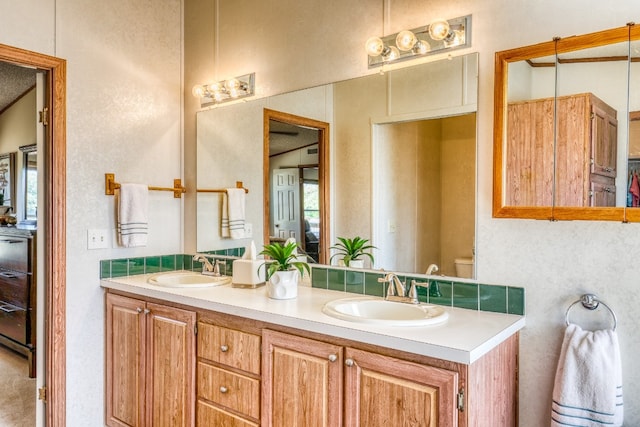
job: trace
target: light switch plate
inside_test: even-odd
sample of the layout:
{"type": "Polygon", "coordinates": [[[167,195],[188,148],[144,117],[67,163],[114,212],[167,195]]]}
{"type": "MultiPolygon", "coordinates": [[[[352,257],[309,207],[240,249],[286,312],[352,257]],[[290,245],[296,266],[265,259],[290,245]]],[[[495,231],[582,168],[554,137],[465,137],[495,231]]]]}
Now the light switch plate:
{"type": "Polygon", "coordinates": [[[87,248],[91,250],[92,249],[104,249],[109,247],[108,229],[87,229],[87,248]]]}
{"type": "Polygon", "coordinates": [[[247,238],[252,237],[252,224],[250,223],[245,223],[244,230],[244,237],[247,238]]]}

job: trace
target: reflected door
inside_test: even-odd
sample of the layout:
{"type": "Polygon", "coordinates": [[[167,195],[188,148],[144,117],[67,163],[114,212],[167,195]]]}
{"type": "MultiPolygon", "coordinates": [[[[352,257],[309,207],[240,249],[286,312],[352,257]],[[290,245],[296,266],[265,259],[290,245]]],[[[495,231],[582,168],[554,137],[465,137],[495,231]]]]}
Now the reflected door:
{"type": "Polygon", "coordinates": [[[296,168],[288,168],[284,169],[274,169],[272,178],[273,222],[272,235],[279,238],[286,239],[293,237],[299,242],[300,219],[299,215],[300,207],[299,170],[296,168]]]}

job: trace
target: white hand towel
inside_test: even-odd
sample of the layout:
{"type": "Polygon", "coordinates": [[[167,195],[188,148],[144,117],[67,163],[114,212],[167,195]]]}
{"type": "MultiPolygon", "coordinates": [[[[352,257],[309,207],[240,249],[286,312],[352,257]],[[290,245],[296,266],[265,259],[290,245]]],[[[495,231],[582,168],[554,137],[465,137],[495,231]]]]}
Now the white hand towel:
{"type": "Polygon", "coordinates": [[[148,185],[136,184],[122,183],[120,189],[116,192],[118,211],[117,228],[118,240],[120,245],[126,247],[133,247],[146,246],[147,242],[148,222],[148,185]]]}
{"type": "Polygon", "coordinates": [[[566,328],[560,355],[553,391],[551,427],[581,426],[585,427],[598,426],[622,426],[623,420],[622,378],[618,338],[616,332],[612,330],[586,331],[573,323],[566,328]]]}
{"type": "Polygon", "coordinates": [[[241,188],[228,188],[224,194],[223,192],[223,198],[221,222],[221,236],[225,238],[238,239],[243,238],[245,235],[244,231],[245,223],[245,191],[241,188]]]}

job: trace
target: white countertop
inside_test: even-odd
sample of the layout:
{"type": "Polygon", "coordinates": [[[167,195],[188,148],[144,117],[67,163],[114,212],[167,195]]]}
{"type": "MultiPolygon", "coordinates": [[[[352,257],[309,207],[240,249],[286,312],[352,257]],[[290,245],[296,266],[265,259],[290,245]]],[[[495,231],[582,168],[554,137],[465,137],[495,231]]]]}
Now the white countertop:
{"type": "Polygon", "coordinates": [[[495,313],[448,307],[449,318],[443,323],[421,327],[390,327],[343,321],[326,315],[321,311],[324,304],[334,299],[359,296],[349,293],[299,286],[297,299],[276,300],[266,297],[266,288],[250,289],[233,288],[229,285],[206,288],[187,289],[163,287],[147,283],[149,274],[101,280],[102,287],[223,313],[380,346],[465,364],[471,364],[526,325],[524,316],[495,313]]]}

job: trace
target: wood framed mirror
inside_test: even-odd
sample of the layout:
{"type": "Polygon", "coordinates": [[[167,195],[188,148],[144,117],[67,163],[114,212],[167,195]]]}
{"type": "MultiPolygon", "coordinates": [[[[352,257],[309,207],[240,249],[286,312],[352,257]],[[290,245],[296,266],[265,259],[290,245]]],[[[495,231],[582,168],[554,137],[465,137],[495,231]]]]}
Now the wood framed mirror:
{"type": "Polygon", "coordinates": [[[531,219],[640,221],[640,212],[627,208],[629,157],[628,141],[629,111],[635,109],[630,94],[635,78],[640,79],[640,73],[633,70],[640,56],[632,47],[640,37],[640,27],[630,24],[623,27],[567,38],[559,38],[543,43],[497,52],[495,56],[493,216],[499,218],[526,218],[531,219]]]}

